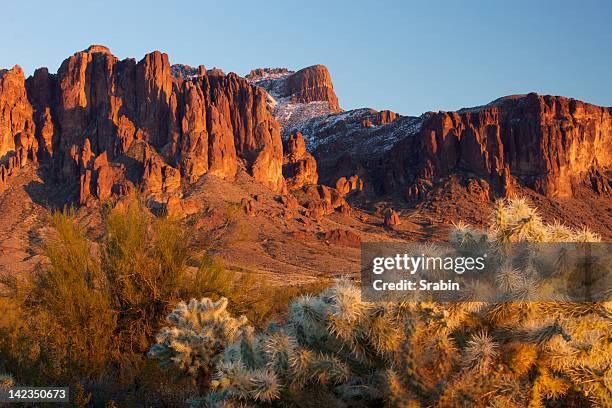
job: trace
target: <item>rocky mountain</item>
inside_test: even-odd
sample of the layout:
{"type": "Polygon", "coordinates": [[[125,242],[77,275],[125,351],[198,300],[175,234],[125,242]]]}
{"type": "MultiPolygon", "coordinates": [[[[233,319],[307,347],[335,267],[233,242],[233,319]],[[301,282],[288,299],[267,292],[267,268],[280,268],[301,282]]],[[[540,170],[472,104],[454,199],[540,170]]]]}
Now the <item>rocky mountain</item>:
{"type": "Polygon", "coordinates": [[[284,68],[262,68],[253,70],[245,77],[249,82],[258,87],[265,89],[268,94],[268,104],[276,119],[285,130],[294,129],[306,120],[328,114],[333,114],[341,111],[337,97],[334,91],[329,71],[324,65],[314,65],[295,72],[284,68]]]}
{"type": "MultiPolygon", "coordinates": [[[[531,93],[500,98],[486,105],[452,112],[428,112],[418,117],[403,116],[390,111],[377,111],[365,108],[347,111],[315,110],[310,105],[326,102],[323,95],[318,102],[289,103],[272,104],[271,109],[281,126],[284,139],[300,134],[316,161],[319,182],[344,192],[347,180],[358,180],[359,190],[368,202],[393,199],[403,205],[422,207],[436,201],[436,212],[447,213],[452,217],[462,217],[462,205],[472,202],[471,207],[477,212],[478,202],[489,203],[500,197],[526,195],[539,202],[553,218],[576,220],[576,208],[586,205],[593,218],[580,220],[588,224],[599,218],[609,219],[612,210],[607,202],[612,194],[612,108],[597,106],[569,98],[531,93]]],[[[253,82],[266,89],[273,99],[279,92],[277,87],[291,74],[283,69],[253,70],[251,75],[259,79],[253,82]]],[[[484,221],[477,216],[472,222],[484,221]]]]}
{"type": "Polygon", "coordinates": [[[447,224],[462,219],[474,224],[483,224],[495,198],[515,195],[526,196],[540,208],[545,219],[559,219],[574,226],[587,225],[606,238],[612,237],[612,107],[602,107],[563,97],[532,94],[504,97],[482,106],[451,112],[428,112],[418,117],[366,108],[342,111],[327,68],[318,64],[295,72],[282,68],[253,70],[245,78],[213,68],[171,65],[167,54],[152,52],[139,61],[130,58],[119,61],[106,47],[95,45],[66,59],[55,74],[43,67],[27,78],[19,66],[0,72],[0,269],[15,267],[16,258],[28,270],[32,257],[32,244],[45,235],[45,209],[76,205],[95,231],[95,209],[108,200],[115,201],[134,190],[140,191],[152,208],[170,211],[205,229],[223,228],[234,206],[241,208],[239,215],[253,231],[240,251],[228,248],[225,258],[243,268],[255,261],[259,269],[297,273],[350,272],[358,261],[357,243],[364,241],[423,240],[444,239],[447,224]],[[345,249],[347,264],[339,266],[336,244],[345,249]]]}
{"type": "Polygon", "coordinates": [[[161,201],[180,193],[181,183],[193,183],[206,172],[225,179],[233,179],[238,169],[243,168],[255,178],[275,191],[283,191],[285,187],[282,171],[282,143],[279,126],[267,109],[265,92],[235,74],[225,75],[217,70],[208,71],[201,67],[187,77],[177,74],[178,70],[171,67],[166,54],[154,51],[138,62],[132,59],[119,60],[104,46],[92,46],[64,60],[56,75],[40,68],[26,81],[19,66],[1,73],[0,100],[2,104],[2,125],[3,185],[16,167],[24,167],[29,160],[38,161],[49,167],[48,174],[60,182],[73,184],[78,192],[79,202],[84,205],[90,198],[104,200],[113,195],[122,195],[138,186],[161,201]]]}
{"type": "Polygon", "coordinates": [[[581,184],[589,186],[599,195],[611,195],[611,182],[608,173],[612,165],[612,108],[600,107],[572,99],[554,96],[541,96],[533,93],[502,98],[483,106],[452,112],[430,112],[418,117],[404,117],[383,111],[357,110],[312,118],[302,123],[301,128],[317,161],[324,182],[331,183],[336,178],[357,175],[370,185],[369,190],[380,195],[399,194],[408,200],[423,200],[438,180],[456,174],[473,179],[490,199],[514,194],[519,186],[527,187],[546,197],[575,197],[581,184]]]}
{"type": "MultiPolygon", "coordinates": [[[[405,117],[390,111],[377,112],[371,109],[359,109],[346,112],[323,112],[305,117],[293,117],[291,121],[284,121],[284,112],[276,108],[275,115],[279,120],[286,135],[299,131],[316,157],[326,182],[355,172],[374,184],[378,193],[387,194],[402,190],[408,199],[421,198],[433,180],[456,173],[472,174],[494,185],[497,196],[512,194],[512,180],[549,197],[572,197],[577,184],[587,180],[599,194],[610,193],[610,182],[606,174],[612,163],[611,108],[598,106],[559,96],[543,96],[532,93],[500,98],[486,105],[452,112],[429,112],[419,117],[405,117]]],[[[276,79],[255,81],[273,95],[277,94],[276,79]]],[[[255,71],[259,76],[286,74],[284,70],[255,71]]],[[[318,100],[327,100],[323,94],[318,100]]]]}

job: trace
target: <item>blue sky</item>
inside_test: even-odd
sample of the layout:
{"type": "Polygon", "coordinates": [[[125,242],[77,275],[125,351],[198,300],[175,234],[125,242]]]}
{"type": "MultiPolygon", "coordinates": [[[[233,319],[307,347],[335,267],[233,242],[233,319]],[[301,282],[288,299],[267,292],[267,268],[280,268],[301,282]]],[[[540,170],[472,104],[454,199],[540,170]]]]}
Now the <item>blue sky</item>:
{"type": "Polygon", "coordinates": [[[169,54],[171,63],[214,66],[243,75],[253,68],[283,66],[294,69],[318,63],[328,65],[342,107],[346,109],[366,106],[416,115],[425,111],[449,110],[483,104],[503,95],[531,92],[569,96],[605,106],[612,106],[612,2],[606,0],[566,1],[408,1],[231,1],[96,1],[8,2],[1,6],[0,27],[0,68],[20,64],[29,75],[37,67],[46,66],[54,73],[64,58],[94,43],[107,45],[116,56],[142,58],[145,53],[158,49],[169,54]]]}

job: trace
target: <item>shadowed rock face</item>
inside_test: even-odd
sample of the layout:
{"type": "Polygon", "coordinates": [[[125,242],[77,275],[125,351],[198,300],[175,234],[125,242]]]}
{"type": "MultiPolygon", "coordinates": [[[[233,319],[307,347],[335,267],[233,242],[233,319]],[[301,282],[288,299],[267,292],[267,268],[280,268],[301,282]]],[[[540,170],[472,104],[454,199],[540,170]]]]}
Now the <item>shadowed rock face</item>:
{"type": "Polygon", "coordinates": [[[26,83],[19,67],[1,74],[0,102],[9,118],[0,118],[0,147],[3,156],[9,152],[32,151],[53,168],[63,181],[78,184],[82,204],[91,196],[104,198],[110,194],[124,192],[140,184],[151,194],[170,194],[178,191],[182,183],[195,182],[202,174],[209,173],[231,180],[241,167],[275,191],[285,189],[282,173],[282,142],[278,125],[266,108],[266,94],[238,76],[200,70],[188,79],[173,77],[167,55],[156,51],[137,62],[133,59],[119,60],[105,47],[95,45],[70,57],[63,62],[56,75],[50,75],[46,69],[39,69],[26,83]]]}

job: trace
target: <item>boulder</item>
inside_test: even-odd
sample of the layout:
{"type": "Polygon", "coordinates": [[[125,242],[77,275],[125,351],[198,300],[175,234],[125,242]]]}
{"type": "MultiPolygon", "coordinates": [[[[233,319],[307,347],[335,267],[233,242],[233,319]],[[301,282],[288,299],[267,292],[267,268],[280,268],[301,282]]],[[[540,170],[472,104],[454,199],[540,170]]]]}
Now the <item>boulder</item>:
{"type": "Polygon", "coordinates": [[[401,224],[401,221],[399,216],[397,212],[390,208],[385,211],[383,225],[384,223],[385,228],[392,229],[394,229],[401,224]]]}
{"type": "Polygon", "coordinates": [[[359,248],[361,243],[361,237],[357,234],[351,231],[342,229],[334,229],[325,233],[324,239],[328,244],[359,248]]]}
{"type": "Polygon", "coordinates": [[[348,178],[344,177],[340,177],[335,183],[335,187],[338,192],[343,195],[348,195],[355,192],[359,192],[363,190],[363,182],[358,175],[353,175],[348,178]]]}

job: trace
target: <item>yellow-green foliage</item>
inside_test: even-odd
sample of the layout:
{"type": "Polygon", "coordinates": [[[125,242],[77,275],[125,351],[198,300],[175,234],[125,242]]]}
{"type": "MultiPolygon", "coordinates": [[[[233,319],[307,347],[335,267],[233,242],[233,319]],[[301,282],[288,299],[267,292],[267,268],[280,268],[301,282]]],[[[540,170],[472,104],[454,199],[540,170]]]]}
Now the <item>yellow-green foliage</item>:
{"type": "Polygon", "coordinates": [[[104,237],[98,245],[90,241],[70,210],[53,213],[50,217],[53,230],[45,246],[46,260],[34,276],[21,279],[5,276],[2,280],[7,297],[0,299],[0,368],[14,375],[18,382],[30,385],[46,385],[90,383],[84,397],[91,391],[95,402],[100,403],[111,397],[130,406],[130,401],[151,401],[149,405],[169,403],[167,399],[190,391],[181,378],[178,392],[171,383],[172,373],[163,372],[145,356],[155,333],[161,326],[165,317],[181,298],[197,297],[207,287],[209,296],[230,286],[224,279],[224,267],[207,261],[198,268],[200,257],[191,246],[191,232],[176,219],[153,217],[137,198],[132,198],[106,213],[104,237]],[[212,268],[216,277],[216,283],[207,282],[212,268]]]}
{"type": "Polygon", "coordinates": [[[26,374],[30,382],[42,382],[49,377],[70,381],[71,373],[78,372],[88,375],[98,373],[103,369],[111,350],[111,339],[116,320],[116,314],[110,306],[106,280],[93,256],[93,247],[87,240],[83,231],[68,213],[53,213],[50,219],[55,233],[46,245],[45,250],[49,263],[36,274],[26,293],[16,293],[24,287],[13,286],[15,296],[6,311],[16,319],[2,327],[5,352],[11,364],[10,372],[26,374]]]}
{"type": "Polygon", "coordinates": [[[16,382],[31,385],[70,385],[74,391],[71,396],[76,406],[115,404],[122,406],[179,406],[197,389],[190,379],[177,376],[178,369],[160,369],[156,361],[146,358],[146,352],[155,341],[154,334],[163,326],[165,317],[183,299],[206,296],[216,300],[223,296],[229,298],[229,309],[237,313],[244,313],[260,324],[279,314],[290,298],[304,293],[302,288],[274,291],[262,282],[257,282],[254,274],[229,271],[212,255],[221,241],[201,242],[199,248],[194,247],[193,231],[181,221],[167,217],[154,217],[137,196],[101,210],[104,222],[103,237],[97,242],[91,241],[71,210],[50,214],[52,231],[45,244],[46,259],[34,276],[17,279],[13,276],[0,276],[4,296],[0,298],[0,370],[12,374],[16,382]]]}
{"type": "Polygon", "coordinates": [[[175,220],[165,217],[155,219],[139,200],[134,199],[110,211],[106,223],[107,229],[101,256],[101,267],[110,282],[109,290],[114,309],[119,313],[119,331],[127,336],[121,340],[132,350],[144,351],[148,346],[149,339],[158,328],[159,323],[174,304],[184,297],[198,293],[192,285],[197,282],[189,266],[195,255],[190,245],[190,235],[188,230],[184,228],[175,220]]]}

